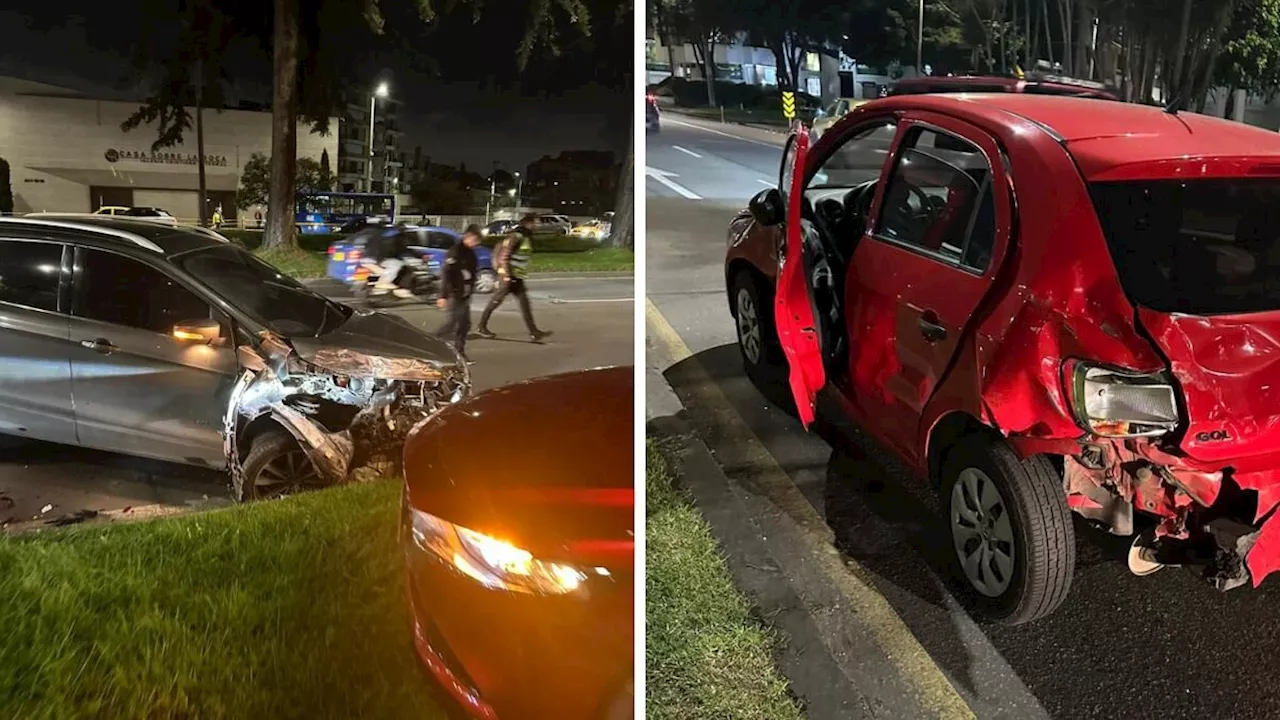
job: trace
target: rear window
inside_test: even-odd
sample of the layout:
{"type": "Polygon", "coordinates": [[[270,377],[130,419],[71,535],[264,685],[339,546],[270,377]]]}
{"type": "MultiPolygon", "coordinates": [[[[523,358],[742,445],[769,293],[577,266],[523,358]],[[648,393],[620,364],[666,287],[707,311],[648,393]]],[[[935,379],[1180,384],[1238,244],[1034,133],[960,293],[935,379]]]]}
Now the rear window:
{"type": "Polygon", "coordinates": [[[1256,178],[1092,183],[1091,196],[1124,290],[1133,302],[1153,310],[1200,315],[1260,312],[1280,309],[1280,179],[1256,178]]]}

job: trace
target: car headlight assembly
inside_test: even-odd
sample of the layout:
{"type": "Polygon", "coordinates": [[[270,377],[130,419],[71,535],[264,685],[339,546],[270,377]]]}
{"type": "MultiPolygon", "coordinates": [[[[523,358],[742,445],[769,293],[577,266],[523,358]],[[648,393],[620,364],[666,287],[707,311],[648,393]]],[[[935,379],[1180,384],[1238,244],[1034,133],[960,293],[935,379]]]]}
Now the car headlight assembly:
{"type": "Polygon", "coordinates": [[[588,578],[587,573],[571,565],[538,560],[527,551],[501,540],[443,520],[431,514],[411,509],[413,543],[454,569],[491,589],[538,595],[565,595],[580,590],[588,578]]]}
{"type": "Polygon", "coordinates": [[[1176,390],[1169,376],[1164,372],[1149,374],[1101,366],[1079,361],[1069,361],[1064,367],[1064,378],[1070,391],[1070,400],[1077,423],[1088,432],[1105,437],[1151,437],[1164,435],[1177,429],[1180,419],[1176,390]]]}

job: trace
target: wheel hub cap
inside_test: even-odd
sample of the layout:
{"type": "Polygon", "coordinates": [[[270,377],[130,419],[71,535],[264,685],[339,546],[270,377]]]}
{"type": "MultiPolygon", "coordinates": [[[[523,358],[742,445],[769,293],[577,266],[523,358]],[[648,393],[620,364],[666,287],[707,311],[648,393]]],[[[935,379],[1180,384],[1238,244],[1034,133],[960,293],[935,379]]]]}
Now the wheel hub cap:
{"type": "Polygon", "coordinates": [[[950,500],[950,523],[956,552],[968,582],[980,593],[989,597],[998,597],[1008,589],[1012,581],[1017,558],[1014,537],[1006,503],[995,484],[985,473],[976,468],[969,468],[961,472],[952,490],[950,500]]]}
{"type": "Polygon", "coordinates": [[[739,290],[737,298],[737,326],[740,344],[744,354],[751,363],[755,364],[759,362],[762,348],[760,330],[757,311],[752,294],[744,288],[739,290]]]}

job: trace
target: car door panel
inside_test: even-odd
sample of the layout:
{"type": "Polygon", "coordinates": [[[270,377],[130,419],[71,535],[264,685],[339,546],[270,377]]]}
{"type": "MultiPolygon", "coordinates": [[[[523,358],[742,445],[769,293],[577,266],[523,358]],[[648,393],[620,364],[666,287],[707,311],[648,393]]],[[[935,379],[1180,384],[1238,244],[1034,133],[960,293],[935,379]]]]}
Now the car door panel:
{"type": "MultiPolygon", "coordinates": [[[[237,365],[233,349],[192,342],[150,330],[73,315],[70,319],[72,385],[77,431],[82,445],[171,461],[218,467],[225,465],[221,435],[222,425],[237,365]]],[[[77,255],[77,282],[85,257],[83,249],[77,255]]],[[[136,303],[147,297],[141,288],[136,303]]]]}
{"type": "MultiPolygon", "coordinates": [[[[0,287],[0,384],[0,432],[45,441],[74,444],[76,439],[71,390],[71,372],[68,357],[68,319],[59,309],[64,302],[61,296],[68,259],[66,247],[60,244],[29,241],[1,240],[0,250],[5,256],[4,261],[11,262],[24,255],[41,266],[50,276],[50,289],[40,299],[28,300],[21,296],[22,287],[0,287]],[[19,248],[34,251],[20,256],[19,248]]],[[[2,272],[7,280],[14,280],[7,266],[2,272]]]]}
{"type": "MultiPolygon", "coordinates": [[[[922,114],[908,117],[901,128],[891,167],[896,167],[903,154],[902,140],[915,131],[940,132],[967,140],[987,163],[982,192],[990,193],[994,208],[991,257],[985,269],[963,268],[959,257],[947,250],[949,243],[938,243],[936,248],[909,244],[891,236],[884,223],[887,211],[877,211],[871,242],[863,242],[855,256],[847,288],[850,313],[882,345],[860,350],[872,357],[855,360],[852,390],[864,412],[874,413],[885,441],[911,460],[918,460],[920,427],[927,404],[954,361],[987,292],[1007,246],[1012,208],[1007,190],[1008,180],[1001,153],[991,138],[978,129],[945,116],[922,114]]],[[[963,243],[972,236],[982,197],[978,197],[968,219],[959,215],[951,220],[967,223],[963,243]]],[[[948,195],[948,204],[934,216],[933,230],[940,218],[946,220],[954,196],[948,195]]],[[[894,202],[881,195],[876,205],[894,202]]]]}
{"type": "Polygon", "coordinates": [[[827,383],[820,335],[805,260],[805,230],[802,212],[805,165],[809,141],[808,131],[800,127],[791,135],[789,151],[792,155],[789,168],[784,168],[782,184],[787,191],[787,210],[783,251],[780,255],[778,282],[775,295],[775,318],[780,344],[788,361],[789,371],[788,381],[802,425],[807,429],[815,419],[817,394],[827,383]]]}

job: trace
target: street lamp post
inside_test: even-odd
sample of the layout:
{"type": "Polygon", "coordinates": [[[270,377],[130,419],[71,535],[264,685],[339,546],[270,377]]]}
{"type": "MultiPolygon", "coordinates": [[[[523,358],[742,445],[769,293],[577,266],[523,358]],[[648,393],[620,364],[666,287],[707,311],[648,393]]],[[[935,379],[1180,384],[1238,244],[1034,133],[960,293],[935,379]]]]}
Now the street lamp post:
{"type": "Polygon", "coordinates": [[[918,34],[917,55],[916,70],[918,75],[924,75],[923,57],[923,40],[924,18],[924,0],[919,0],[918,25],[918,34]]]}
{"type": "Polygon", "coordinates": [[[522,187],[523,179],[520,172],[515,172],[514,175],[517,181],[517,188],[515,194],[516,202],[515,211],[518,216],[522,200],[522,187]]]}
{"type": "Polygon", "coordinates": [[[368,148],[366,171],[366,192],[372,192],[372,169],[375,152],[374,139],[375,111],[376,111],[376,99],[380,97],[385,98],[388,94],[388,84],[384,82],[379,84],[370,97],[368,148]]]}

